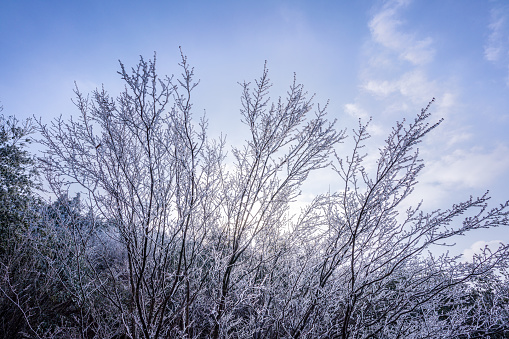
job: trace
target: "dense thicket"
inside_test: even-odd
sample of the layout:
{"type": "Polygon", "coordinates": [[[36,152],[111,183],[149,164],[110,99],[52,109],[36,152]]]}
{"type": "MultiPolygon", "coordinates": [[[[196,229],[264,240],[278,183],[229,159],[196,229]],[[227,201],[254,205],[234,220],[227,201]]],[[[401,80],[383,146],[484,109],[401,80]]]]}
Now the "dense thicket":
{"type": "MultiPolygon", "coordinates": [[[[419,206],[403,210],[402,203],[412,192],[423,165],[415,146],[441,122],[430,123],[429,105],[410,122],[397,123],[387,137],[373,171],[366,171],[363,147],[369,137],[366,124],[360,123],[353,135],[351,154],[336,154],[337,146],[347,135],[327,119],[326,107],[315,106],[295,79],[285,97],[272,102],[268,96],[270,87],[267,68],[253,84],[242,82],[241,115],[248,135],[245,144],[226,150],[226,140],[208,138],[205,118],[193,119],[192,94],[196,85],[192,69],[183,55],[180,78],[156,76],[155,61],[143,60],[129,72],[122,63],[120,73],[126,90],[113,99],[103,88],[85,96],[76,89],[76,104],[80,115],[68,121],[59,118],[49,125],[37,124],[46,151],[38,162],[50,189],[58,198],[53,203],[34,198],[33,160],[15,140],[22,140],[29,129],[9,129],[19,137],[2,136],[2,194],[17,202],[2,209],[1,334],[5,337],[134,338],[440,338],[509,337],[508,246],[474,257],[471,262],[459,262],[458,258],[428,254],[429,247],[474,229],[508,225],[508,202],[488,209],[486,195],[461,202],[447,209],[424,213],[419,206]],[[309,174],[328,167],[341,190],[319,195],[297,214],[292,206],[309,174]],[[82,192],[74,198],[69,198],[69,190],[82,192]]],[[[12,126],[3,119],[3,132],[12,126]]]]}

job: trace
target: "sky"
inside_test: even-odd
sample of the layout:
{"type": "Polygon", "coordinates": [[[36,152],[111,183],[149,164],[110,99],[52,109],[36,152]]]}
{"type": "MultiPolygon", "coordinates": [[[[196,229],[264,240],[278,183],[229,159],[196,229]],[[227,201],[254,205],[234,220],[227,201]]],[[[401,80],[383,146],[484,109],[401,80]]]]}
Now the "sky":
{"type": "MultiPolygon", "coordinates": [[[[336,119],[338,128],[347,128],[350,135],[358,120],[373,119],[369,130],[373,138],[368,150],[376,151],[396,121],[413,118],[433,98],[437,98],[431,109],[434,120],[444,118],[444,122],[419,146],[426,165],[411,202],[424,201],[424,209],[447,208],[453,203],[481,195],[489,188],[494,205],[509,199],[509,5],[506,0],[481,1],[423,0],[375,1],[278,0],[236,1],[111,1],[1,0],[0,5],[0,99],[4,115],[14,115],[18,118],[39,117],[46,123],[61,115],[66,119],[78,113],[72,102],[74,82],[85,94],[103,85],[112,95],[120,92],[123,86],[118,73],[120,60],[127,66],[134,66],[142,55],[146,60],[157,54],[157,68],[160,75],[179,74],[180,45],[200,82],[194,94],[194,107],[198,116],[205,112],[211,136],[225,133],[231,145],[242,142],[243,136],[239,114],[241,89],[237,82],[251,81],[260,76],[266,60],[273,85],[272,99],[284,95],[295,74],[310,94],[315,93],[315,102],[324,104],[329,100],[328,112],[331,120],[336,119]]],[[[450,252],[468,254],[486,244],[509,243],[509,228],[479,231],[456,240],[457,246],[450,252]]],[[[304,188],[302,200],[311,199],[318,187],[334,187],[334,179],[314,176],[304,188]]]]}

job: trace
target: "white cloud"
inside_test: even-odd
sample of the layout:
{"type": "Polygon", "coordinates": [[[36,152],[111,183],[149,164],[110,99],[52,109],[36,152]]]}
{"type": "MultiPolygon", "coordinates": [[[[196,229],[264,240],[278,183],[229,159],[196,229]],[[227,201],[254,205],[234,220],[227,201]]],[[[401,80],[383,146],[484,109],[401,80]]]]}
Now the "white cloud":
{"type": "Polygon", "coordinates": [[[372,94],[383,97],[385,97],[393,93],[398,90],[398,86],[397,82],[392,82],[385,80],[381,81],[373,80],[366,81],[368,82],[361,87],[366,90],[372,94]]]}
{"type": "MultiPolygon", "coordinates": [[[[438,93],[437,84],[433,81],[428,80],[425,73],[419,70],[415,70],[403,74],[399,79],[392,81],[384,80],[380,81],[374,80],[368,80],[364,85],[360,86],[365,90],[374,95],[381,97],[386,97],[394,93],[399,93],[404,97],[410,99],[411,103],[422,104],[428,102],[438,93]]],[[[450,105],[451,95],[446,96],[444,95],[447,105],[450,105]]]]}
{"type": "Polygon", "coordinates": [[[460,143],[471,140],[473,136],[473,134],[468,132],[462,131],[454,131],[454,133],[449,133],[451,134],[447,135],[448,139],[446,142],[446,144],[448,148],[460,143]]]}
{"type": "Polygon", "coordinates": [[[410,1],[389,1],[378,14],[377,13],[369,23],[369,27],[371,31],[372,37],[376,42],[398,54],[401,59],[406,60],[415,65],[422,65],[432,61],[435,53],[433,46],[433,39],[430,37],[419,39],[415,34],[402,31],[404,23],[399,17],[398,12],[401,8],[407,5],[410,1]]]}
{"type": "Polygon", "coordinates": [[[363,119],[361,120],[367,121],[370,117],[367,112],[360,107],[356,104],[346,104],[345,107],[345,112],[351,116],[358,119],[363,119]]]}
{"type": "Polygon", "coordinates": [[[414,103],[425,103],[431,100],[438,92],[437,87],[438,87],[435,81],[430,81],[424,72],[417,70],[416,71],[408,72],[404,74],[398,82],[398,87],[400,92],[403,96],[408,98],[414,103]]]}
{"type": "Polygon", "coordinates": [[[484,248],[488,247],[491,251],[494,251],[500,247],[501,240],[486,241],[482,240],[474,243],[468,248],[464,249],[462,253],[463,257],[462,256],[462,261],[472,261],[473,256],[476,254],[480,254],[482,253],[484,248]]]}
{"type": "Polygon", "coordinates": [[[428,162],[421,179],[421,182],[428,185],[441,186],[445,188],[484,188],[493,184],[503,173],[509,169],[509,159],[507,156],[509,150],[508,146],[500,145],[491,152],[487,152],[483,149],[457,150],[450,154],[443,156],[436,160],[428,162]]]}
{"type": "MultiPolygon", "coordinates": [[[[345,112],[351,116],[357,119],[361,119],[362,123],[366,123],[371,117],[363,108],[361,108],[359,104],[350,104],[352,103],[344,105],[345,112]]],[[[369,134],[373,136],[377,136],[384,135],[386,132],[382,126],[378,124],[373,121],[371,121],[368,126],[367,130],[369,134]]]]}

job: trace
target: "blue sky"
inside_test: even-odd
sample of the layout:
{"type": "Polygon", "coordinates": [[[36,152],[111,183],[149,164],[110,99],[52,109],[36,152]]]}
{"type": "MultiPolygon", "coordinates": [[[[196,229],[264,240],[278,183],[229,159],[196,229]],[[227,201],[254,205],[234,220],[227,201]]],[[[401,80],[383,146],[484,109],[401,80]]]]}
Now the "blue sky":
{"type": "MultiPolygon", "coordinates": [[[[195,109],[199,113],[206,109],[211,134],[226,133],[231,143],[241,142],[239,81],[250,80],[260,75],[266,59],[274,86],[273,98],[283,94],[295,74],[310,93],[316,93],[316,101],[322,103],[330,99],[329,112],[331,119],[338,118],[338,128],[355,126],[357,119],[373,117],[371,128],[375,150],[396,120],[410,119],[435,96],[437,102],[431,107],[436,119],[443,117],[446,121],[420,147],[427,165],[413,200],[425,199],[425,209],[444,207],[490,189],[495,203],[509,198],[509,38],[509,3],[505,1],[402,0],[398,1],[176,1],[19,1],[3,0],[0,4],[0,101],[4,108],[3,114],[23,118],[35,115],[48,122],[60,114],[66,117],[77,113],[71,101],[75,80],[82,91],[88,92],[102,85],[114,95],[121,90],[122,84],[117,74],[119,58],[129,67],[137,62],[140,54],[150,59],[157,50],[159,75],[178,73],[179,45],[183,49],[201,82],[195,93],[195,109]]],[[[458,249],[468,248],[477,241],[509,241],[508,229],[479,232],[458,241],[458,249]]],[[[311,178],[309,186],[325,185],[317,178],[311,178]]],[[[302,197],[308,200],[313,192],[302,197]]]]}

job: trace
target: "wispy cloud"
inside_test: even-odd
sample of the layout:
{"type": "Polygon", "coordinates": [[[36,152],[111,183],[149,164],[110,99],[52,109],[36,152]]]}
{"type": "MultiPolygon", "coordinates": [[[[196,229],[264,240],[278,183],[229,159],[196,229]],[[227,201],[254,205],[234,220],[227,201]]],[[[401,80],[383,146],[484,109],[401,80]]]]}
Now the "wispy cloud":
{"type": "Polygon", "coordinates": [[[507,14],[502,9],[498,8],[491,9],[491,17],[489,26],[488,26],[490,33],[484,48],[484,53],[485,59],[492,62],[496,62],[500,60],[504,53],[505,48],[506,48],[505,44],[508,37],[504,37],[504,27],[507,23],[507,14]]]}
{"type": "MultiPolygon", "coordinates": [[[[453,72],[448,76],[444,75],[439,60],[434,60],[435,52],[434,37],[409,25],[411,14],[407,9],[412,5],[412,1],[387,1],[369,20],[370,36],[365,45],[365,61],[360,73],[360,90],[355,102],[345,106],[345,111],[353,116],[363,118],[370,112],[383,110],[382,116],[375,116],[374,120],[382,134],[390,129],[393,119],[408,118],[410,113],[423,106],[435,96],[436,100],[430,111],[437,117],[446,119],[440,130],[431,138],[426,139],[421,154],[425,154],[426,166],[420,178],[414,199],[418,202],[423,198],[428,209],[440,208],[456,199],[459,192],[483,190],[493,186],[499,178],[509,171],[509,147],[502,143],[494,148],[482,142],[474,147],[475,135],[472,131],[473,127],[467,124],[471,121],[465,114],[471,114],[461,101],[464,90],[453,72]]],[[[498,14],[493,17],[492,30],[499,30],[506,22],[498,14]]],[[[489,58],[505,58],[505,52],[492,50],[489,58]]]]}
{"type": "Polygon", "coordinates": [[[380,44],[398,54],[401,59],[406,60],[415,65],[420,65],[428,63],[433,60],[435,52],[433,46],[433,40],[430,36],[421,38],[416,35],[418,34],[401,31],[405,23],[400,17],[399,11],[410,3],[410,1],[390,1],[385,4],[382,10],[375,15],[369,23],[369,27],[374,41],[380,44]]]}
{"type": "Polygon", "coordinates": [[[371,79],[366,81],[361,87],[372,94],[381,97],[386,97],[391,94],[396,93],[401,95],[409,99],[414,103],[418,104],[422,104],[432,99],[438,90],[436,82],[429,80],[424,72],[420,70],[413,70],[403,74],[400,78],[392,81],[388,80],[379,80],[371,79]]]}
{"type": "Polygon", "coordinates": [[[489,34],[484,47],[484,56],[486,60],[496,65],[503,67],[507,69],[506,84],[509,88],[509,6],[500,6],[500,5],[491,9],[490,22],[488,26],[489,34]]]}
{"type": "MultiPolygon", "coordinates": [[[[373,124],[377,133],[372,133],[374,137],[387,134],[395,120],[410,119],[435,96],[436,102],[430,107],[435,119],[445,118],[444,124],[421,143],[421,152],[427,164],[421,175],[416,190],[409,203],[414,204],[424,200],[424,208],[431,210],[444,207],[473,192],[482,192],[489,188],[495,189],[497,184],[509,171],[509,147],[504,140],[495,145],[485,140],[475,140],[480,137],[475,124],[480,118],[465,102],[465,96],[468,91],[468,84],[462,85],[460,76],[456,74],[454,68],[444,75],[442,60],[434,60],[435,48],[444,44],[434,45],[434,37],[427,33],[407,24],[412,18],[412,1],[388,1],[374,13],[368,23],[370,34],[364,45],[362,68],[359,77],[359,91],[355,99],[344,107],[344,111],[351,116],[365,120],[369,116],[373,115],[373,124]]],[[[507,53],[493,50],[490,57],[495,60],[502,60],[507,53]]],[[[501,21],[499,16],[494,16],[492,30],[498,30],[505,21],[501,21]]]]}
{"type": "Polygon", "coordinates": [[[429,69],[433,64],[435,49],[433,45],[433,38],[417,30],[412,30],[411,26],[407,24],[407,7],[411,6],[411,0],[393,0],[387,2],[375,12],[368,22],[370,35],[364,46],[364,62],[360,72],[360,82],[358,95],[354,102],[344,106],[345,112],[354,117],[364,120],[369,116],[374,116],[370,133],[374,136],[386,135],[390,131],[393,121],[408,117],[409,112],[418,113],[419,109],[425,106],[435,96],[437,100],[432,109],[441,117],[447,116],[450,109],[455,105],[456,99],[453,86],[447,86],[430,76],[429,69]]]}
{"type": "MultiPolygon", "coordinates": [[[[405,112],[416,107],[422,107],[435,96],[443,114],[446,107],[451,107],[450,103],[455,97],[451,91],[451,87],[447,88],[428,76],[428,67],[434,60],[435,50],[433,43],[433,38],[419,31],[410,29],[405,16],[405,8],[411,5],[411,0],[400,1],[394,0],[385,3],[372,17],[368,23],[370,30],[370,39],[366,44],[366,51],[367,61],[361,71],[361,83],[360,87],[364,93],[376,100],[383,100],[386,112],[405,112]],[[442,102],[448,104],[441,107],[442,102]]],[[[363,102],[358,101],[356,105],[362,107],[363,102]]]]}
{"type": "Polygon", "coordinates": [[[485,188],[491,186],[498,177],[509,169],[509,159],[507,156],[509,149],[507,146],[501,145],[489,152],[482,148],[474,148],[467,150],[458,149],[450,154],[446,154],[429,162],[422,177],[421,182],[426,185],[430,185],[439,186],[445,188],[454,188],[458,189],[467,188],[485,188]]]}

